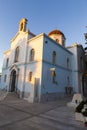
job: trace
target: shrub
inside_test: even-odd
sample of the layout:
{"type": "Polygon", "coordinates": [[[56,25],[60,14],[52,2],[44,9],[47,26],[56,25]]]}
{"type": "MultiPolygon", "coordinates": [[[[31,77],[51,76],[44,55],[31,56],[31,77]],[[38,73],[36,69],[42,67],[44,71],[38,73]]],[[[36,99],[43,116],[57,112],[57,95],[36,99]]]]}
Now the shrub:
{"type": "Polygon", "coordinates": [[[81,113],[85,116],[87,116],[87,110],[86,108],[84,112],[81,113]]]}
{"type": "Polygon", "coordinates": [[[84,101],[80,101],[82,102],[76,107],[75,112],[81,113],[82,108],[83,109],[85,102],[84,101]]]}

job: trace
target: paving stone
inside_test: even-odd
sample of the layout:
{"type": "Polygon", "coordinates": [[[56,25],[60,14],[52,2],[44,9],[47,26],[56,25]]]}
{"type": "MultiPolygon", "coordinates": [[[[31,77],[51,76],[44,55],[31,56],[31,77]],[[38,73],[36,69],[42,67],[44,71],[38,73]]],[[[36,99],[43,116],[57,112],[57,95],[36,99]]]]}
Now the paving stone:
{"type": "Polygon", "coordinates": [[[0,105],[0,126],[11,123],[15,121],[25,119],[31,116],[30,114],[27,114],[23,112],[17,110],[13,108],[8,107],[3,105],[0,105]]]}
{"type": "Polygon", "coordinates": [[[74,109],[66,106],[67,102],[72,99],[63,99],[51,102],[37,103],[30,103],[26,101],[18,99],[18,98],[14,96],[13,98],[9,97],[4,99],[6,100],[0,101],[0,130],[87,130],[87,129],[82,122],[78,122],[75,120],[74,109]]]}

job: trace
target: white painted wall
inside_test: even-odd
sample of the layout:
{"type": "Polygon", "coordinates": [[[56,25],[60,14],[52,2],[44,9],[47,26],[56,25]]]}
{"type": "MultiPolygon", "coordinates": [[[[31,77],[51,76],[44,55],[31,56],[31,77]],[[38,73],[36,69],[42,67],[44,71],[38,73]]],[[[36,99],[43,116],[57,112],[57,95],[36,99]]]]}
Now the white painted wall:
{"type": "Polygon", "coordinates": [[[20,70],[19,73],[19,77],[18,86],[17,86],[20,91],[24,90],[23,89],[23,87],[24,83],[23,85],[24,79],[24,68],[25,64],[26,50],[27,47],[26,47],[28,39],[28,31],[27,33],[25,32],[22,32],[18,33],[18,35],[12,39],[11,46],[11,48],[9,52],[4,53],[4,60],[2,72],[2,87],[5,87],[7,84],[9,90],[10,76],[12,69],[10,68],[14,66],[12,65],[16,65],[16,67],[20,70]],[[15,51],[15,50],[18,46],[20,47],[19,58],[18,62],[16,63],[14,63],[15,51]],[[4,77],[6,73],[7,75],[8,79],[7,77],[7,81],[8,82],[4,83],[4,77]],[[8,57],[9,59],[8,69],[7,67],[6,69],[6,61],[8,57]]]}
{"type": "Polygon", "coordinates": [[[75,43],[76,44],[74,44],[70,47],[67,49],[69,50],[73,53],[72,68],[72,75],[73,73],[72,79],[75,93],[76,92],[81,92],[82,90],[82,77],[85,71],[85,62],[84,55],[84,51],[82,46],[75,43]],[[80,60],[81,56],[83,60],[83,68],[81,68],[81,64],[80,60]]]}
{"type": "Polygon", "coordinates": [[[72,84],[72,53],[60,45],[58,44],[57,43],[46,36],[45,35],[44,41],[43,57],[43,62],[42,69],[43,67],[42,76],[42,92],[43,94],[48,92],[49,93],[54,93],[61,92],[65,93],[65,88],[67,85],[67,78],[69,75],[70,79],[70,86],[73,87],[72,84]],[[56,83],[55,85],[52,81],[52,77],[50,69],[52,68],[55,68],[56,76],[57,85],[56,83]],[[56,51],[56,63],[55,66],[52,62],[52,55],[53,51],[56,51]],[[67,66],[67,58],[69,58],[70,63],[70,67],[68,69],[67,66]],[[46,44],[45,42],[46,40],[47,42],[46,44]]]}
{"type": "Polygon", "coordinates": [[[41,94],[52,93],[61,93],[61,92],[65,93],[65,88],[67,85],[67,77],[71,78],[70,79],[70,86],[74,88],[72,89],[77,92],[79,91],[79,87],[81,83],[80,80],[78,71],[80,70],[80,61],[79,57],[84,56],[83,51],[82,49],[77,49],[77,47],[72,47],[67,50],[65,47],[61,46],[63,38],[61,35],[51,35],[51,38],[44,34],[41,34],[37,36],[35,36],[31,33],[25,32],[20,31],[17,34],[11,41],[11,46],[10,50],[4,53],[4,60],[2,72],[2,88],[7,87],[8,91],[9,89],[10,75],[13,68],[19,70],[19,74],[17,88],[20,92],[24,92],[23,91],[28,94],[29,94],[29,98],[28,96],[29,101],[33,102],[35,94],[35,79],[38,79],[39,83],[38,84],[38,90],[39,100],[41,95],[41,94]],[[20,47],[19,60],[16,64],[15,62],[14,64],[15,50],[18,46],[20,47]],[[56,83],[55,85],[52,81],[51,68],[55,68],[56,76],[56,83]],[[29,59],[30,59],[30,53],[31,49],[33,49],[35,50],[35,54],[34,61],[31,62],[29,59]],[[56,63],[55,66],[52,62],[52,55],[53,51],[56,51],[56,63]],[[28,78],[30,70],[33,74],[33,78],[32,82],[29,82],[28,78]],[[6,69],[6,61],[8,57],[9,59],[8,69],[7,67],[6,69]],[[60,44],[54,41],[58,36],[59,42],[60,44]],[[67,57],[69,60],[69,68],[67,68],[67,57]],[[7,79],[5,83],[4,81],[4,77],[7,73],[7,79]]]}

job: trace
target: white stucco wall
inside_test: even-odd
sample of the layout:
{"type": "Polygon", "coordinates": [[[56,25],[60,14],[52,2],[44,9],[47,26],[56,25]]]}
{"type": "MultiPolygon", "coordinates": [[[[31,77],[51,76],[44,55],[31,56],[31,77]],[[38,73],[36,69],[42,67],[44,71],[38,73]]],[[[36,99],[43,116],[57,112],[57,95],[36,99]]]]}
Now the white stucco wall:
{"type": "Polygon", "coordinates": [[[69,84],[69,87],[73,87],[73,91],[78,92],[81,90],[81,79],[83,72],[85,67],[81,68],[80,59],[80,57],[84,57],[84,53],[83,49],[76,45],[76,46],[69,48],[68,49],[62,46],[61,46],[64,39],[63,39],[62,35],[55,34],[51,35],[51,38],[50,38],[45,34],[42,33],[42,34],[36,36],[30,32],[29,34],[29,31],[19,31],[11,41],[11,48],[7,51],[4,54],[4,59],[2,73],[2,78],[1,80],[2,84],[2,88],[7,88],[9,91],[10,77],[12,70],[16,70],[16,74],[18,75],[18,81],[16,84],[17,90],[21,93],[23,94],[23,91],[26,98],[27,97],[29,101],[33,102],[35,98],[35,93],[40,101],[41,94],[42,95],[48,93],[65,93],[65,86],[66,88],[69,84]],[[14,63],[15,53],[15,51],[18,46],[19,48],[19,55],[18,62],[14,63]],[[52,80],[52,73],[51,68],[55,68],[56,78],[56,83],[53,83],[52,80]],[[30,53],[31,49],[34,49],[35,53],[34,60],[32,61],[30,61],[30,53]],[[52,56],[54,50],[56,53],[56,62],[54,65],[52,62],[52,56]],[[32,81],[29,81],[29,72],[32,72],[32,81]],[[8,67],[6,69],[6,63],[8,57],[9,59],[8,67]],[[69,67],[67,67],[67,59],[69,59],[69,67]],[[7,75],[6,83],[4,80],[5,75],[7,75]],[[56,41],[53,40],[57,39],[58,37],[59,42],[58,44],[56,41]],[[68,76],[69,78],[69,83],[68,85],[67,78],[68,76]],[[36,93],[37,91],[37,95],[36,93]]]}
{"type": "Polygon", "coordinates": [[[26,54],[26,50],[27,46],[26,48],[28,37],[28,33],[24,32],[20,32],[19,34],[18,32],[18,35],[12,39],[11,44],[11,46],[10,51],[5,52],[4,55],[4,59],[2,73],[2,87],[5,87],[7,84],[9,90],[10,78],[10,77],[12,69],[18,69],[20,70],[19,73],[19,79],[18,84],[17,86],[20,91],[22,91],[23,87],[24,75],[24,67],[26,54]],[[19,51],[19,55],[18,62],[14,63],[15,51],[15,50],[19,45],[20,50],[19,51]],[[8,57],[9,59],[8,67],[6,69],[6,61],[8,57]],[[4,76],[7,75],[7,81],[8,82],[4,83],[4,76]],[[16,65],[16,68],[15,67],[16,65]]]}
{"type": "Polygon", "coordinates": [[[43,71],[42,76],[43,74],[42,79],[42,93],[48,93],[46,92],[50,93],[61,92],[65,92],[65,88],[67,85],[67,77],[69,77],[70,81],[70,86],[73,87],[72,84],[72,53],[68,51],[65,48],[58,44],[54,41],[47,37],[45,37],[44,42],[43,57],[43,66],[42,64],[43,71]],[[52,81],[51,68],[55,68],[56,76],[57,85],[56,83],[55,85],[52,81]],[[56,51],[56,63],[55,66],[52,62],[52,55],[53,51],[56,51]],[[67,58],[69,58],[69,68],[67,68],[67,58]],[[45,41],[48,41],[46,44],[45,41]]]}
{"type": "Polygon", "coordinates": [[[14,63],[15,50],[19,45],[20,49],[19,47],[20,51],[19,54],[20,52],[19,57],[19,63],[24,62],[25,62],[26,49],[26,45],[28,38],[28,33],[22,32],[12,41],[11,46],[11,51],[10,64],[14,63]]]}
{"type": "Polygon", "coordinates": [[[84,55],[84,51],[82,46],[75,43],[76,44],[74,44],[70,47],[67,49],[69,50],[73,53],[72,68],[72,72],[73,76],[72,79],[75,92],[81,92],[82,94],[82,77],[84,73],[85,69],[85,64],[84,55]],[[81,58],[82,56],[83,65],[81,65],[81,58]]]}
{"type": "Polygon", "coordinates": [[[40,97],[41,89],[41,84],[42,80],[41,82],[42,76],[42,59],[43,45],[43,34],[39,35],[37,38],[37,36],[29,40],[28,45],[27,58],[26,71],[25,86],[25,93],[29,93],[28,92],[30,93],[29,97],[29,101],[31,97],[32,99],[30,100],[33,100],[34,96],[34,92],[35,82],[34,80],[36,79],[34,78],[39,79],[38,90],[38,94],[40,97]],[[34,61],[30,61],[30,53],[31,49],[34,49],[35,53],[34,61]],[[30,83],[28,79],[29,77],[29,72],[32,72],[33,76],[33,81],[31,82],[30,83]]]}

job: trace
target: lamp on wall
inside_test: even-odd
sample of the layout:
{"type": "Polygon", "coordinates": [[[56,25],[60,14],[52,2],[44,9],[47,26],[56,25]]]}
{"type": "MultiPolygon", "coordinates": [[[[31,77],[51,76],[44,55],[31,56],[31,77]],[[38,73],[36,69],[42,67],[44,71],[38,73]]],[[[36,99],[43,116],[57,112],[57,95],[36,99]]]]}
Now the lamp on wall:
{"type": "Polygon", "coordinates": [[[52,77],[54,77],[56,75],[55,70],[55,68],[50,68],[52,77]]]}

